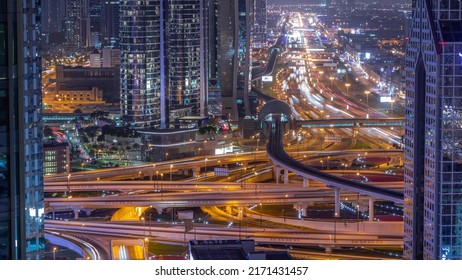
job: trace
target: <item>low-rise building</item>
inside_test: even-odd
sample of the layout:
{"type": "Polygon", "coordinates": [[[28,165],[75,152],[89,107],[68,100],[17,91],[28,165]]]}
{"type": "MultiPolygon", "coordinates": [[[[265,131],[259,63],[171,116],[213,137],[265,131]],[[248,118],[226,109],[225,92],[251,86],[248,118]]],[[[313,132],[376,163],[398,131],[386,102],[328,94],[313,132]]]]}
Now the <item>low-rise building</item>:
{"type": "Polygon", "coordinates": [[[50,175],[64,173],[70,173],[70,148],[68,143],[64,142],[61,143],[54,141],[51,142],[46,142],[43,144],[44,156],[44,171],[45,175],[50,175]]]}

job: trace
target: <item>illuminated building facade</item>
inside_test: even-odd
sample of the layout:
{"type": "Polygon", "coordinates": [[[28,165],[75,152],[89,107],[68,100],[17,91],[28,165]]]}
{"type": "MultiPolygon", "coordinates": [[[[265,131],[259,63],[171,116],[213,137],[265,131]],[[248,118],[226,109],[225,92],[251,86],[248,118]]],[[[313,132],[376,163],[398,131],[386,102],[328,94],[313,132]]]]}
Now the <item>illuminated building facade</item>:
{"type": "Polygon", "coordinates": [[[42,145],[41,92],[41,60],[39,52],[40,42],[40,7],[35,0],[5,0],[0,2],[0,259],[40,259],[45,247],[44,232],[43,158],[42,145]]]}
{"type": "Polygon", "coordinates": [[[184,116],[201,116],[206,115],[207,79],[208,40],[207,33],[209,0],[153,0],[141,2],[129,0],[121,1],[120,28],[121,40],[120,44],[121,52],[121,107],[124,118],[133,128],[168,128],[173,126],[176,118],[184,116]]]}
{"type": "Polygon", "coordinates": [[[253,38],[254,4],[254,0],[233,0],[229,1],[218,1],[217,13],[218,35],[218,61],[221,96],[223,104],[222,109],[222,114],[233,120],[238,120],[251,115],[250,105],[251,75],[251,49],[253,38]]]}
{"type": "Polygon", "coordinates": [[[460,1],[440,0],[414,0],[413,5],[413,13],[406,52],[405,162],[405,180],[404,253],[406,259],[462,259],[462,124],[462,7],[460,1]]]}
{"type": "Polygon", "coordinates": [[[133,128],[165,128],[166,124],[166,109],[167,105],[165,96],[164,62],[162,58],[164,54],[163,44],[164,40],[164,35],[163,25],[162,1],[156,0],[147,0],[142,2],[135,0],[122,0],[120,3],[120,34],[121,64],[120,68],[121,88],[121,113],[125,121],[133,128]]]}

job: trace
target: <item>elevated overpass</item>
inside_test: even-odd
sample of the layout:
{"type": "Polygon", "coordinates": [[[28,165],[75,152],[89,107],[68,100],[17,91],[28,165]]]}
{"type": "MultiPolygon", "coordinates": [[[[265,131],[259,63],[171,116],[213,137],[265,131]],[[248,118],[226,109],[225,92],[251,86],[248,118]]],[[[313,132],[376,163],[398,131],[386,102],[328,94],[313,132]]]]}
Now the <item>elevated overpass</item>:
{"type": "Polygon", "coordinates": [[[386,118],[374,119],[354,118],[349,119],[329,119],[307,120],[296,120],[296,126],[303,128],[356,128],[379,127],[404,127],[404,118],[386,118]]]}
{"type": "MultiPolygon", "coordinates": [[[[221,191],[252,190],[256,189],[258,190],[268,192],[272,190],[281,190],[281,184],[275,183],[256,183],[244,182],[240,183],[230,182],[194,182],[172,181],[96,181],[94,182],[83,181],[79,182],[72,182],[68,184],[59,182],[50,182],[45,184],[44,192],[49,193],[64,192],[68,191],[73,192],[86,192],[109,191],[116,191],[124,193],[132,192],[153,191],[159,192],[162,191],[187,191],[202,192],[221,191]]],[[[384,188],[393,189],[402,189],[403,182],[381,182],[377,184],[384,188]]],[[[324,183],[312,183],[311,187],[325,187],[324,183]]],[[[298,188],[302,191],[302,185],[291,184],[291,187],[295,189],[298,188]]]]}
{"type": "MultiPolygon", "coordinates": [[[[276,177],[279,178],[279,173],[282,168],[284,171],[284,182],[288,183],[288,175],[289,171],[294,173],[304,179],[304,186],[307,186],[309,179],[324,183],[329,186],[335,189],[335,212],[338,216],[340,212],[340,189],[356,192],[371,197],[369,210],[373,209],[374,200],[371,198],[388,200],[398,204],[402,204],[404,197],[402,192],[385,189],[370,185],[353,181],[330,174],[324,172],[312,167],[310,167],[292,158],[285,152],[283,142],[284,124],[290,122],[293,118],[290,114],[290,106],[284,102],[278,100],[267,103],[261,110],[258,120],[265,124],[264,131],[268,138],[266,149],[268,156],[275,166],[276,172],[276,177]]],[[[373,213],[370,212],[370,217],[373,217],[373,213]]]]}

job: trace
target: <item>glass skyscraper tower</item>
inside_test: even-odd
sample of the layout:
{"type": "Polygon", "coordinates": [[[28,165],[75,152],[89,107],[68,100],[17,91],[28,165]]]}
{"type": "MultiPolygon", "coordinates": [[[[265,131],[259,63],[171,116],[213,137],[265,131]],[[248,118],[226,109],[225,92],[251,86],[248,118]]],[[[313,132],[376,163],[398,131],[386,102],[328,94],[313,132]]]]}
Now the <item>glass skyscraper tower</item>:
{"type": "Polygon", "coordinates": [[[165,0],[166,14],[165,28],[166,34],[165,39],[167,52],[166,63],[167,66],[166,77],[168,81],[169,119],[171,123],[176,117],[180,117],[183,115],[204,116],[207,92],[207,53],[206,53],[208,41],[208,0],[165,0]]]}
{"type": "Polygon", "coordinates": [[[204,116],[206,112],[207,82],[208,16],[209,0],[154,0],[146,1],[124,0],[120,2],[121,68],[121,109],[125,119],[133,128],[170,128],[176,117],[189,116],[204,116]]]}
{"type": "Polygon", "coordinates": [[[254,8],[255,4],[254,0],[231,0],[229,1],[218,1],[217,13],[218,25],[218,60],[219,76],[221,88],[221,94],[223,105],[223,114],[233,120],[238,120],[251,115],[250,95],[251,89],[251,75],[252,61],[251,48],[253,40],[254,14],[254,8]]]}
{"type": "Polygon", "coordinates": [[[164,50],[163,46],[164,34],[163,26],[161,23],[163,19],[162,6],[163,1],[159,0],[148,0],[144,1],[132,0],[122,0],[120,3],[120,24],[121,74],[121,112],[125,121],[135,128],[165,128],[166,124],[166,107],[164,70],[164,50]]]}
{"type": "Polygon", "coordinates": [[[43,233],[44,217],[43,180],[42,127],[41,114],[41,61],[39,53],[40,39],[40,1],[32,0],[2,0],[0,4],[0,259],[39,259],[44,249],[44,237],[43,233]]]}
{"type": "Polygon", "coordinates": [[[405,177],[404,254],[406,259],[462,259],[462,105],[462,2],[455,0],[414,0],[412,21],[410,26],[406,57],[405,159],[405,177]]]}

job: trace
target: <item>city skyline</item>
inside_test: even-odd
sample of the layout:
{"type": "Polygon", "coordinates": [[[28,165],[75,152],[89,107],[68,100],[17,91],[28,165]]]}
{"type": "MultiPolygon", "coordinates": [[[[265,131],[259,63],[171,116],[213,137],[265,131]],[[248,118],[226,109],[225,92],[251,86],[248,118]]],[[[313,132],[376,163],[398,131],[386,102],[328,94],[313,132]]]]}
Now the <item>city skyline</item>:
{"type": "Polygon", "coordinates": [[[355,259],[394,260],[423,259],[453,260],[462,258],[462,201],[460,193],[460,134],[459,65],[462,49],[461,5],[453,1],[380,2],[355,0],[324,1],[218,0],[120,0],[7,1],[0,5],[0,135],[0,259],[43,259],[146,260],[151,259],[230,260],[355,259]]]}

